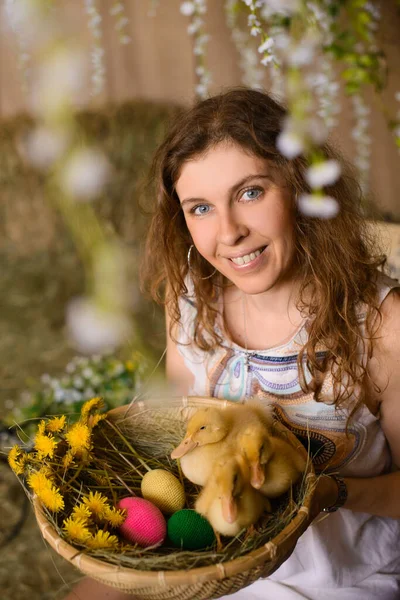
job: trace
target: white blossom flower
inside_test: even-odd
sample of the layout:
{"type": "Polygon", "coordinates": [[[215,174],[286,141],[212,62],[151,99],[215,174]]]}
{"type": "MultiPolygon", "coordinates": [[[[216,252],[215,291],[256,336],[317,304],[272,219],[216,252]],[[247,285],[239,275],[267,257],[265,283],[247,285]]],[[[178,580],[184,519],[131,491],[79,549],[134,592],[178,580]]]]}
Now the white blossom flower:
{"type": "Polygon", "coordinates": [[[72,300],[67,308],[66,321],[69,334],[74,345],[82,352],[88,354],[97,352],[101,352],[106,349],[114,349],[122,343],[131,333],[131,327],[130,322],[124,314],[106,311],[97,306],[94,301],[88,298],[79,297],[72,300]]]}
{"type": "Polygon", "coordinates": [[[281,154],[290,159],[294,158],[302,153],[305,147],[304,140],[300,134],[294,131],[289,129],[284,129],[279,135],[276,142],[276,146],[281,154]]]}
{"type": "Polygon", "coordinates": [[[270,54],[266,54],[260,61],[262,65],[266,66],[274,61],[274,56],[270,54]]]}
{"type": "Polygon", "coordinates": [[[301,7],[301,0],[264,0],[262,11],[263,17],[267,19],[273,14],[281,14],[286,16],[290,16],[299,11],[301,7]]]}
{"type": "Polygon", "coordinates": [[[62,174],[61,182],[65,190],[72,195],[75,199],[83,201],[91,200],[100,194],[104,186],[109,180],[111,173],[110,165],[107,159],[100,151],[93,149],[83,149],[74,153],[67,163],[62,174]]]}
{"type": "Polygon", "coordinates": [[[314,57],[315,53],[315,49],[314,45],[305,43],[303,40],[299,45],[293,46],[289,49],[288,56],[288,61],[291,66],[299,67],[309,65],[312,61],[314,57]]]}
{"type": "Polygon", "coordinates": [[[49,169],[62,155],[66,148],[68,143],[68,137],[66,133],[42,125],[28,133],[26,137],[22,139],[19,148],[22,155],[31,165],[38,169],[45,171],[49,169]]]}
{"type": "Polygon", "coordinates": [[[195,86],[195,91],[197,95],[201,98],[205,98],[207,94],[207,86],[201,83],[195,86]]]}
{"type": "Polygon", "coordinates": [[[267,52],[272,49],[272,48],[274,45],[274,40],[272,37],[268,37],[258,48],[258,52],[261,53],[267,52]]]}
{"type": "Polygon", "coordinates": [[[110,15],[112,15],[114,16],[119,14],[123,12],[124,11],[124,7],[122,3],[120,2],[115,3],[110,9],[110,15]]]}
{"type": "Polygon", "coordinates": [[[86,367],[82,372],[82,376],[86,379],[91,379],[93,376],[94,372],[90,367],[86,367]]]}
{"type": "Polygon", "coordinates": [[[96,396],[96,395],[95,391],[91,388],[86,388],[88,389],[84,390],[83,395],[85,400],[91,399],[96,396]]]}
{"type": "Polygon", "coordinates": [[[66,396],[66,391],[59,387],[54,390],[54,400],[57,402],[63,402],[66,396]]]}
{"type": "Polygon", "coordinates": [[[195,6],[194,2],[190,1],[184,1],[180,6],[180,12],[185,16],[189,16],[193,15],[196,9],[195,6]]]}
{"type": "Polygon", "coordinates": [[[75,376],[72,381],[73,386],[77,388],[83,389],[84,385],[84,381],[82,377],[78,376],[75,376]]]}
{"type": "Polygon", "coordinates": [[[305,216],[326,219],[334,218],[339,213],[339,204],[335,199],[329,196],[318,196],[310,194],[303,194],[298,199],[298,208],[305,216]]]}
{"type": "Polygon", "coordinates": [[[312,165],[308,168],[305,174],[305,179],[310,186],[315,189],[330,185],[336,182],[340,176],[341,172],[341,168],[338,161],[331,159],[320,163],[312,165]]]}
{"type": "Polygon", "coordinates": [[[78,100],[83,86],[86,81],[86,65],[85,58],[79,51],[63,48],[55,51],[46,60],[42,62],[35,76],[32,90],[31,107],[35,113],[48,119],[50,115],[63,111],[66,105],[78,100]]]}

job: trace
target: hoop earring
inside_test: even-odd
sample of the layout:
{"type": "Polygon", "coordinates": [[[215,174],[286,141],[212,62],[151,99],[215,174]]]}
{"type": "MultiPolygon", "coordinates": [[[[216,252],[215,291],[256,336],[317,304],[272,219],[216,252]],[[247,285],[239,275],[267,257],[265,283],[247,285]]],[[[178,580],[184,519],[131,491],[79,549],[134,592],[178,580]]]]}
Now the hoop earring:
{"type": "MultiPolygon", "coordinates": [[[[194,248],[194,247],[193,243],[189,248],[187,256],[188,269],[195,275],[196,275],[194,271],[191,266],[190,261],[192,249],[194,248]]],[[[208,276],[204,277],[200,277],[200,279],[205,280],[211,278],[217,271],[216,267],[213,272],[208,276]]]]}

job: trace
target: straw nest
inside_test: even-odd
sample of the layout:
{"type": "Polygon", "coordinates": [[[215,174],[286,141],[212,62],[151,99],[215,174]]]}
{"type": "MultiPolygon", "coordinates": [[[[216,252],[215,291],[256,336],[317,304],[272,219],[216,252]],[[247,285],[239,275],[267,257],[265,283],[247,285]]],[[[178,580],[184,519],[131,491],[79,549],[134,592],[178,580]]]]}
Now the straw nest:
{"type": "MultiPolygon", "coordinates": [[[[192,598],[199,600],[216,598],[233,593],[257,580],[274,572],[291,553],[299,537],[309,525],[309,510],[315,486],[315,474],[310,460],[303,480],[291,493],[290,512],[287,508],[289,496],[284,497],[276,506],[273,518],[258,525],[255,533],[250,536],[243,532],[233,539],[225,538],[226,542],[220,551],[213,548],[199,551],[187,551],[166,547],[147,549],[125,546],[121,551],[93,550],[71,546],[63,537],[61,529],[54,515],[45,509],[36,497],[33,501],[36,517],[43,536],[57,553],[74,565],[84,574],[127,593],[134,593],[135,598],[151,600],[184,600],[192,598]]],[[[166,468],[183,480],[176,463],[169,458],[170,451],[183,437],[187,420],[198,408],[210,406],[226,407],[233,403],[210,398],[184,397],[169,400],[167,406],[149,402],[139,402],[112,410],[98,428],[97,439],[94,449],[97,458],[113,470],[107,475],[108,481],[113,481],[113,498],[117,494],[121,497],[140,493],[140,480],[147,470],[160,467],[166,468]]],[[[284,436],[302,453],[308,454],[295,436],[277,421],[277,431],[284,436]]],[[[184,484],[188,507],[192,507],[199,488],[185,480],[184,484]]],[[[95,488],[106,494],[107,485],[95,488]]]]}

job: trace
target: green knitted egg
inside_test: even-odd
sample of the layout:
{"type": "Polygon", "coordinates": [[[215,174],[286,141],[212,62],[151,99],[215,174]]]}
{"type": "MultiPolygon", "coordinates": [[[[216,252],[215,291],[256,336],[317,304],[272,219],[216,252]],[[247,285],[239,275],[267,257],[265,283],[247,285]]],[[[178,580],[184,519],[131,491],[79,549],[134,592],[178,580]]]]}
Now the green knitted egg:
{"type": "Polygon", "coordinates": [[[167,524],[168,536],[173,545],[188,550],[199,550],[211,546],[215,540],[215,535],[211,526],[207,520],[195,511],[190,509],[183,509],[173,514],[169,519],[167,524]]]}

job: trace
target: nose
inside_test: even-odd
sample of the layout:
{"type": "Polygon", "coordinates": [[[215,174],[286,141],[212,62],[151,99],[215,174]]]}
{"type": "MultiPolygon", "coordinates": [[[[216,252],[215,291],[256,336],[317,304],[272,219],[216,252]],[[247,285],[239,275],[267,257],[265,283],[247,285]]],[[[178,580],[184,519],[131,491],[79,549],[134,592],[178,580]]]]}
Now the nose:
{"type": "Polygon", "coordinates": [[[249,231],[247,226],[239,219],[237,217],[232,210],[230,210],[220,216],[218,234],[218,241],[221,245],[232,246],[238,243],[242,238],[247,236],[249,231]]]}

